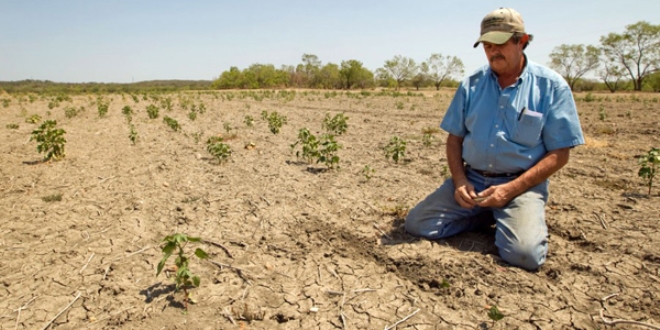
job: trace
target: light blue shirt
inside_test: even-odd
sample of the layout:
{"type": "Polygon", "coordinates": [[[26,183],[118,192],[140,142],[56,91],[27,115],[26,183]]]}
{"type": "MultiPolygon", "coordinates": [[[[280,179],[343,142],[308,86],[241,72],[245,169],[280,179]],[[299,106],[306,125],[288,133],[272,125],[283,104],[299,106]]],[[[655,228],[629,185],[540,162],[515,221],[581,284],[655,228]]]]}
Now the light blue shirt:
{"type": "Polygon", "coordinates": [[[449,133],[463,138],[462,155],[464,161],[475,169],[498,173],[514,173],[526,170],[533,166],[549,151],[584,144],[584,139],[571,89],[559,74],[543,66],[528,61],[517,82],[503,89],[499,86],[496,75],[487,65],[462,81],[442,121],[440,127],[449,133]]]}

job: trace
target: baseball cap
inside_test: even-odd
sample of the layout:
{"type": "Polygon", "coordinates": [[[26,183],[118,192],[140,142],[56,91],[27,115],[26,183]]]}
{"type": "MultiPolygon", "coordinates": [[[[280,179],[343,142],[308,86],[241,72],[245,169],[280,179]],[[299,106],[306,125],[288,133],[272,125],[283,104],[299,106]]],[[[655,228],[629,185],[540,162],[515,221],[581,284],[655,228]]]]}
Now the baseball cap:
{"type": "Polygon", "coordinates": [[[499,8],[484,17],[481,23],[481,35],[474,45],[475,48],[483,41],[495,44],[503,44],[507,42],[515,32],[525,33],[524,23],[521,15],[515,10],[511,8],[499,8]]]}

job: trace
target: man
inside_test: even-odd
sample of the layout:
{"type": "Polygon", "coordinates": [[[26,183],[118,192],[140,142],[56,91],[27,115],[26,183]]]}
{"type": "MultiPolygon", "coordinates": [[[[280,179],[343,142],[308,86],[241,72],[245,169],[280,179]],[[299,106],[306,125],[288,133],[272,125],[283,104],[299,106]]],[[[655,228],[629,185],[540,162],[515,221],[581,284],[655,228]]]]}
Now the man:
{"type": "Polygon", "coordinates": [[[570,148],[585,144],[571,90],[561,76],[547,68],[529,61],[523,51],[533,38],[525,32],[523,20],[519,13],[510,8],[500,8],[488,14],[481,22],[481,35],[473,47],[482,44],[489,64],[462,81],[449,107],[440,127],[449,133],[446,150],[449,167],[452,177],[409,212],[405,224],[406,230],[411,234],[431,239],[439,239],[492,224],[493,217],[496,225],[495,243],[502,258],[510,264],[529,270],[535,270],[546,261],[548,234],[544,209],[548,196],[548,178],[568,162],[570,148]]]}

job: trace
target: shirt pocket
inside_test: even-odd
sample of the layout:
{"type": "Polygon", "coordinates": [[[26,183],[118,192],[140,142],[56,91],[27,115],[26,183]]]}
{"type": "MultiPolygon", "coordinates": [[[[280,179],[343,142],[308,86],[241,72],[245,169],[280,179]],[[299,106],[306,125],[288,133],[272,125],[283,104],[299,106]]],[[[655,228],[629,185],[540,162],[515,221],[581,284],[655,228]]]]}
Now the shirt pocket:
{"type": "Polygon", "coordinates": [[[533,147],[539,144],[543,123],[543,115],[542,113],[529,110],[525,110],[517,124],[516,130],[513,137],[513,141],[524,146],[533,147]]]}

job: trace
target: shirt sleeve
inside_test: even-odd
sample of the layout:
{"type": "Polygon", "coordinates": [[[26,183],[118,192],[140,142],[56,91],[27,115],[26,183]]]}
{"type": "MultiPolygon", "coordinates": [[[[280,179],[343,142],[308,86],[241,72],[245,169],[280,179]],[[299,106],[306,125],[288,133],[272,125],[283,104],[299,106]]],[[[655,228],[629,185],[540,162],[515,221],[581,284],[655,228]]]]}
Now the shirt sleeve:
{"type": "Polygon", "coordinates": [[[546,115],[547,117],[542,134],[543,140],[547,150],[550,151],[584,144],[584,139],[575,103],[572,92],[568,86],[562,86],[553,90],[549,106],[549,110],[546,115]]]}
{"type": "Polygon", "coordinates": [[[466,89],[464,88],[465,80],[459,86],[447,111],[440,125],[442,129],[451,134],[459,137],[463,137],[468,133],[465,125],[466,103],[466,89]]]}

